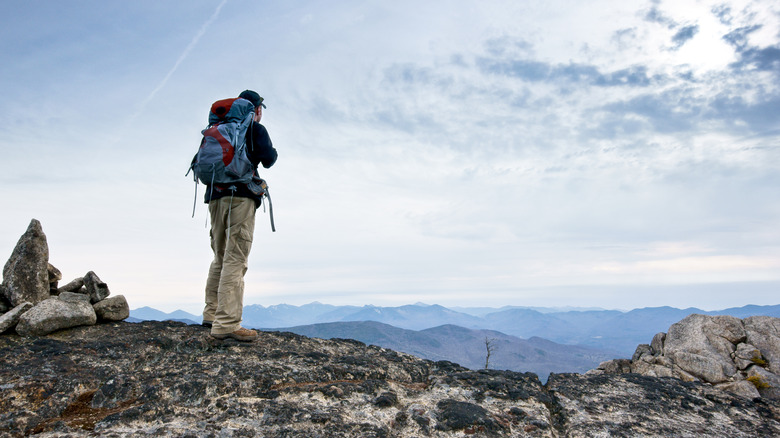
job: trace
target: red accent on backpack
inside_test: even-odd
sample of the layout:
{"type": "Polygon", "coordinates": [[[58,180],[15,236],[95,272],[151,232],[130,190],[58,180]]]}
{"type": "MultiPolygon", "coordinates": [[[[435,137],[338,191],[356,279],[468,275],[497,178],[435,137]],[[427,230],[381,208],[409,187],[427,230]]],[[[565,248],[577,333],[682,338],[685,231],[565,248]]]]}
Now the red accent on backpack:
{"type": "Polygon", "coordinates": [[[214,102],[211,107],[211,113],[212,113],[221,119],[224,119],[225,115],[229,112],[234,102],[237,98],[229,98],[214,102]]]}
{"type": "Polygon", "coordinates": [[[223,152],[223,156],[222,161],[226,167],[233,159],[234,155],[234,148],[230,142],[219,132],[218,127],[220,125],[216,125],[209,128],[204,132],[204,136],[209,136],[215,138],[222,148],[223,152]]]}

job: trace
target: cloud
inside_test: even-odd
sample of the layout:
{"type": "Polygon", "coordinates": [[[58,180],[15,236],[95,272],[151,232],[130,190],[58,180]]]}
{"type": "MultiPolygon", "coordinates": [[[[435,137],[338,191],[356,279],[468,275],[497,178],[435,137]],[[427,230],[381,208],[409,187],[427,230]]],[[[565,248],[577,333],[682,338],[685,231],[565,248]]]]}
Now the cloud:
{"type": "Polygon", "coordinates": [[[745,49],[748,44],[748,38],[750,34],[755,32],[761,29],[763,25],[752,25],[750,26],[746,26],[735,29],[723,36],[723,39],[740,51],[745,49]]]}
{"type": "Polygon", "coordinates": [[[597,66],[571,62],[567,64],[554,64],[528,59],[521,59],[511,60],[501,59],[479,58],[476,63],[484,73],[509,76],[532,82],[563,82],[568,84],[587,85],[602,87],[625,86],[633,86],[644,87],[650,85],[653,80],[648,74],[647,68],[643,66],[634,66],[607,72],[602,72],[597,66]]]}
{"type": "Polygon", "coordinates": [[[690,25],[682,28],[678,30],[672,38],[672,42],[674,43],[674,50],[678,49],[688,41],[692,39],[699,31],[699,25],[690,25]]]}

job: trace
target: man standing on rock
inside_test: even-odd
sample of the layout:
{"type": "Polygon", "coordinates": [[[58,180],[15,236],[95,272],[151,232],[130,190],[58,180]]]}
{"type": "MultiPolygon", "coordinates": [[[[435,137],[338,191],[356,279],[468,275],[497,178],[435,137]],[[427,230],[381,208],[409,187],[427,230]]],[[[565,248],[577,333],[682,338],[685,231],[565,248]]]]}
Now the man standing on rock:
{"type": "MultiPolygon", "coordinates": [[[[217,184],[207,187],[205,201],[209,206],[211,224],[210,237],[214,258],[210,267],[205,292],[205,307],[203,313],[203,325],[211,328],[211,336],[218,339],[232,338],[241,341],[254,341],[258,336],[257,332],[241,327],[243,307],[244,277],[248,267],[248,258],[253,239],[256,209],[261,205],[262,197],[258,196],[244,184],[237,183],[226,186],[217,184]]],[[[245,90],[238,97],[250,101],[255,107],[254,119],[246,134],[247,154],[256,171],[259,164],[269,169],[277,161],[277,151],[273,146],[266,128],[260,122],[264,106],[262,97],[255,91],[245,90]]]]}

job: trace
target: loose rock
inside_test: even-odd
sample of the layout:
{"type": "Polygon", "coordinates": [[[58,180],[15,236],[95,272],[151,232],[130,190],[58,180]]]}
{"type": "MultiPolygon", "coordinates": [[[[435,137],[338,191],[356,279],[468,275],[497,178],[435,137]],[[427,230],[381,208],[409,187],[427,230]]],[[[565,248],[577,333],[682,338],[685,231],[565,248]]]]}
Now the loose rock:
{"type": "Polygon", "coordinates": [[[50,295],[58,295],[58,282],[62,279],[62,275],[60,271],[50,263],[48,265],[49,289],[50,295]]]}
{"type": "Polygon", "coordinates": [[[3,289],[7,299],[14,307],[24,302],[30,302],[34,305],[50,298],[49,271],[49,251],[46,237],[38,220],[32,219],[27,230],[20,238],[11,256],[6,263],[3,270],[3,289]]]}
{"type": "Polygon", "coordinates": [[[84,284],[91,301],[94,304],[108,297],[110,293],[107,284],[101,281],[97,275],[92,270],[84,276],[84,284]]]}
{"type": "Polygon", "coordinates": [[[119,295],[107,298],[93,305],[93,307],[96,313],[98,320],[105,321],[120,321],[129,317],[129,306],[124,296],[122,295],[119,295]]]}
{"type": "Polygon", "coordinates": [[[73,302],[81,302],[90,303],[90,297],[86,294],[70,292],[63,292],[58,296],[60,300],[64,301],[73,302]]]}
{"type": "Polygon", "coordinates": [[[85,325],[94,325],[97,319],[95,311],[90,304],[82,301],[65,301],[58,298],[50,298],[38,304],[22,315],[16,328],[19,334],[25,336],[42,336],[62,329],[85,325]]]}
{"type": "Polygon", "coordinates": [[[0,316],[0,334],[14,327],[18,324],[19,320],[24,313],[33,307],[31,303],[25,302],[7,312],[0,316]]]}
{"type": "MultiPolygon", "coordinates": [[[[80,277],[73,280],[67,284],[63,286],[58,289],[59,293],[66,292],[77,292],[84,287],[84,277],[80,277]]],[[[86,289],[85,291],[84,293],[86,293],[86,289]]]]}

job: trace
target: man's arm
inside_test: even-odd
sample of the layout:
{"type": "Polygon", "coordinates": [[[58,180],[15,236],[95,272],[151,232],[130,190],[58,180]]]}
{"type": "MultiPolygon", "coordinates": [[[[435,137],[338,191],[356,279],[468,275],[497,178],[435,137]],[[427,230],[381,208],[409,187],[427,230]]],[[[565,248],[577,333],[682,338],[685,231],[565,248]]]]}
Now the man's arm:
{"type": "Polygon", "coordinates": [[[273,146],[269,135],[265,127],[259,123],[253,121],[251,129],[250,139],[252,143],[249,149],[249,159],[256,165],[262,164],[263,168],[270,168],[276,162],[278,155],[277,151],[273,146]]]}

